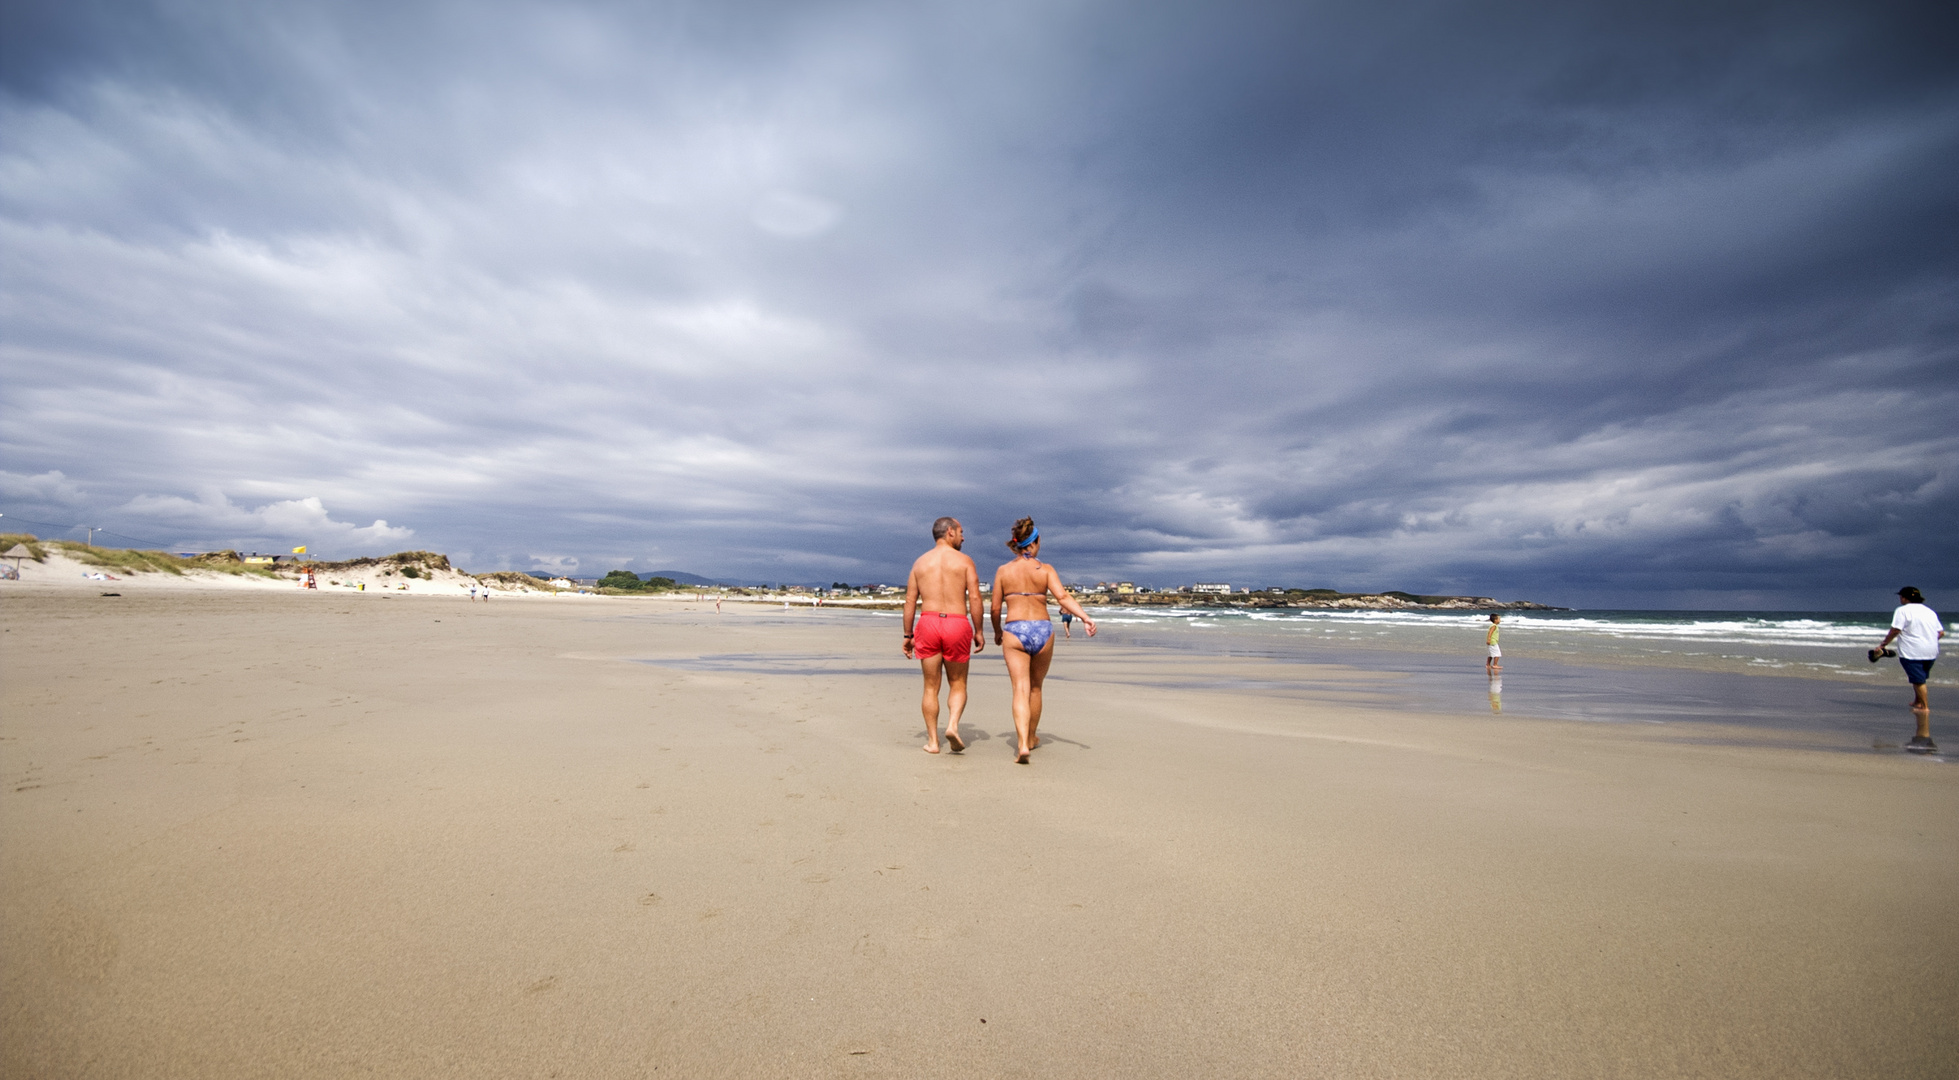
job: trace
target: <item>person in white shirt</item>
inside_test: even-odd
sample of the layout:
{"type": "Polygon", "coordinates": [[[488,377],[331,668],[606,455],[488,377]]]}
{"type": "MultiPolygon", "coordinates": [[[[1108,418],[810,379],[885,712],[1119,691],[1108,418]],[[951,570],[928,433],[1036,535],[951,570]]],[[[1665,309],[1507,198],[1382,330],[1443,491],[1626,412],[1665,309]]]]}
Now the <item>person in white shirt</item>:
{"type": "Polygon", "coordinates": [[[1894,612],[1890,630],[1879,648],[1884,648],[1896,640],[1901,665],[1914,689],[1913,710],[1921,714],[1918,720],[1918,736],[1912,740],[1912,744],[1930,745],[1927,685],[1930,671],[1939,654],[1939,643],[1945,633],[1938,614],[1926,605],[1919,589],[1908,586],[1899,590],[1898,596],[1902,603],[1894,612]]]}

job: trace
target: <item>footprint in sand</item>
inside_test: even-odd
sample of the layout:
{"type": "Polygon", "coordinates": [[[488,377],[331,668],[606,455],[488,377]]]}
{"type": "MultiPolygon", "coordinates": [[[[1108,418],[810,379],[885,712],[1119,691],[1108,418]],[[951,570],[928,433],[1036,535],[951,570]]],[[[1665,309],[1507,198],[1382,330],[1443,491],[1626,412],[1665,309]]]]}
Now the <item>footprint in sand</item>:
{"type": "Polygon", "coordinates": [[[852,954],[872,961],[884,959],[889,949],[881,943],[873,941],[869,934],[861,936],[851,949],[852,954]]]}

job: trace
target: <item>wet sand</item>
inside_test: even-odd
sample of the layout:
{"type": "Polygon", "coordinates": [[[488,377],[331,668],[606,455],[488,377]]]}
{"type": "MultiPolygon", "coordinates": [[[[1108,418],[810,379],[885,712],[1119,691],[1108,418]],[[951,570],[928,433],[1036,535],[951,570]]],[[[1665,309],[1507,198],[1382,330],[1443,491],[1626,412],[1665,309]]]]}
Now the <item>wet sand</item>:
{"type": "Polygon", "coordinates": [[[1701,743],[1680,729],[1395,710],[1392,678],[1338,666],[1301,670],[1063,640],[1034,765],[1012,766],[1006,685],[992,645],[977,664],[966,755],[921,754],[914,671],[898,656],[895,624],[872,616],[637,600],[573,602],[347,594],[0,590],[0,1006],[0,1073],[9,1076],[1627,1076],[1950,1076],[1956,1059],[1959,772],[1925,759],[1751,744],[1751,729],[1709,726],[1701,743]],[[1311,683],[1312,695],[1260,693],[1259,678],[1311,683]]]}

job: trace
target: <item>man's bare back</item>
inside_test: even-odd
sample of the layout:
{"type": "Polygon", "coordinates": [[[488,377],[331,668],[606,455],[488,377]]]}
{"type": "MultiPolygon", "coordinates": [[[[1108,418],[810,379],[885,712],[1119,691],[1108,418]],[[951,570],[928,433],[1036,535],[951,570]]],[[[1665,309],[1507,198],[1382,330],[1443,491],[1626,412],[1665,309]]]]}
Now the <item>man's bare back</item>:
{"type": "Polygon", "coordinates": [[[950,684],[949,721],[945,737],[955,751],[964,750],[956,729],[966,701],[966,683],[970,654],[984,649],[979,631],[982,607],[974,561],[960,551],[964,532],[957,521],[945,517],[934,523],[935,546],[916,560],[908,576],[904,612],[904,655],[920,660],[925,683],[921,706],[928,732],[925,751],[939,753],[937,722],[939,686],[942,672],[950,684]]]}
{"type": "Polygon", "coordinates": [[[915,596],[920,610],[953,614],[965,613],[977,619],[983,610],[978,594],[976,565],[971,557],[948,545],[939,544],[915,560],[908,583],[908,602],[915,596]]]}

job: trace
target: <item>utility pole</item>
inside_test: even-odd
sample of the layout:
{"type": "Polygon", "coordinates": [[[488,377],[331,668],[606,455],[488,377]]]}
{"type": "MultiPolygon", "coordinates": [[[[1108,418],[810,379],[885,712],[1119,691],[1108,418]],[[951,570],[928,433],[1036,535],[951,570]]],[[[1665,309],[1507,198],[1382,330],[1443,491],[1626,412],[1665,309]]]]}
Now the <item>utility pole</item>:
{"type": "Polygon", "coordinates": [[[84,526],[88,531],[88,536],[87,545],[91,547],[93,546],[92,539],[93,532],[96,531],[96,527],[90,526],[84,526]]]}

